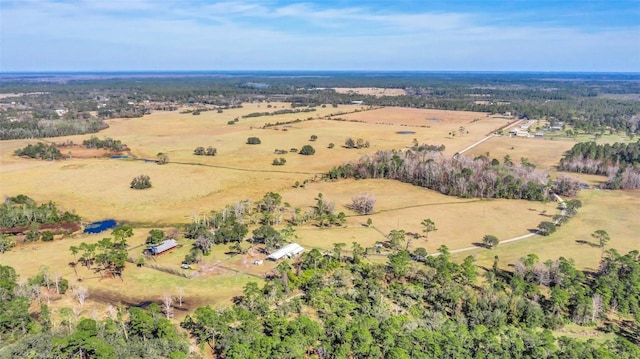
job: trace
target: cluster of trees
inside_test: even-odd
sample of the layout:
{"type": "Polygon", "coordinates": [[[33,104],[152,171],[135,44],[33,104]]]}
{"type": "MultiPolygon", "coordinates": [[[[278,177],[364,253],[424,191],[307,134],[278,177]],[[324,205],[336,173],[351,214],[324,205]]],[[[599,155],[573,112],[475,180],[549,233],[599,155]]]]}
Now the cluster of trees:
{"type": "Polygon", "coordinates": [[[150,179],[151,178],[147,175],[142,174],[136,177],[131,181],[130,188],[135,189],[146,189],[152,187],[150,179]]]}
{"type": "Polygon", "coordinates": [[[581,183],[578,179],[574,178],[564,175],[559,175],[554,183],[553,188],[554,192],[562,196],[567,196],[572,197],[576,196],[581,189],[581,183]]]}
{"type": "Polygon", "coordinates": [[[399,151],[379,151],[372,156],[365,155],[357,162],[332,168],[327,175],[328,179],[348,178],[353,177],[362,179],[373,178],[383,178],[394,179],[435,190],[444,194],[465,197],[524,199],[541,201],[548,197],[549,189],[549,177],[546,171],[536,169],[532,166],[512,163],[508,162],[502,165],[496,160],[491,161],[483,156],[473,159],[460,155],[452,159],[446,157],[439,153],[429,152],[399,151]]]}
{"type": "Polygon", "coordinates": [[[116,276],[121,276],[128,258],[127,243],[127,239],[133,236],[133,229],[129,226],[121,226],[114,229],[111,234],[114,238],[106,237],[95,243],[89,243],[83,242],[76,246],[71,246],[70,250],[74,257],[74,263],[80,263],[89,269],[93,269],[103,275],[116,276]]]}
{"type": "Polygon", "coordinates": [[[412,147],[412,151],[423,152],[444,152],[446,148],[445,144],[439,145],[419,144],[415,139],[412,147]]]}
{"type": "Polygon", "coordinates": [[[605,183],[605,188],[612,189],[636,189],[640,188],[640,167],[635,167],[627,166],[611,170],[605,183]]]}
{"type": "Polygon", "coordinates": [[[0,118],[0,140],[13,139],[20,139],[39,138],[63,136],[91,133],[95,133],[108,127],[108,125],[101,119],[92,118],[70,119],[50,120],[44,121],[31,118],[29,120],[12,122],[13,121],[4,121],[0,118]]]}
{"type": "Polygon", "coordinates": [[[485,270],[483,284],[478,284],[478,270],[471,255],[460,264],[453,262],[446,247],[441,247],[437,256],[428,256],[420,263],[413,262],[408,252],[400,250],[390,255],[386,264],[371,264],[356,260],[359,250],[355,245],[351,256],[342,255],[341,246],[324,254],[314,248],[294,263],[282,261],[261,289],[256,283],[248,283],[233,307],[217,310],[207,306],[198,308],[193,315],[188,315],[181,324],[199,343],[208,345],[215,355],[228,358],[259,357],[303,358],[307,357],[410,358],[449,357],[462,358],[485,357],[535,358],[542,357],[612,357],[631,358],[640,355],[637,337],[626,334],[624,326],[637,327],[640,320],[638,313],[640,258],[637,251],[622,256],[612,251],[608,252],[601,270],[592,277],[576,269],[572,261],[564,258],[540,263],[536,255],[529,255],[515,262],[512,273],[501,268],[497,256],[492,269],[485,270]],[[571,323],[600,325],[604,330],[618,334],[606,341],[578,340],[563,336],[555,338],[552,331],[571,323]],[[606,316],[614,311],[632,319],[620,327],[606,316]],[[306,315],[314,312],[314,319],[306,315]]]}
{"type": "Polygon", "coordinates": [[[125,147],[120,140],[116,140],[109,137],[106,137],[102,140],[95,136],[91,136],[89,139],[83,141],[83,145],[88,148],[101,149],[103,148],[115,151],[120,151],[125,147]]]}
{"type": "Polygon", "coordinates": [[[199,262],[203,255],[208,255],[214,245],[233,243],[242,241],[248,233],[248,225],[242,222],[242,217],[236,213],[231,212],[229,207],[220,212],[213,211],[209,217],[206,217],[201,221],[198,217],[191,223],[185,226],[185,237],[194,240],[192,249],[185,257],[183,262],[189,264],[199,262]]]}
{"type": "Polygon", "coordinates": [[[558,168],[565,171],[594,174],[607,175],[608,178],[604,185],[605,188],[612,189],[635,189],[640,188],[640,141],[633,143],[598,144],[594,142],[585,142],[574,145],[561,160],[558,168]]]}
{"type": "Polygon", "coordinates": [[[50,160],[57,160],[62,158],[62,155],[59,149],[53,143],[49,144],[39,142],[35,145],[30,144],[25,147],[21,149],[18,149],[13,153],[17,156],[24,156],[37,159],[50,160]]]}
{"type": "Polygon", "coordinates": [[[194,155],[198,155],[215,156],[217,155],[217,149],[211,146],[210,146],[205,149],[204,147],[200,146],[194,150],[194,155]]]}
{"type": "Polygon", "coordinates": [[[0,253],[4,253],[12,248],[17,244],[13,233],[25,233],[24,242],[32,242],[40,240],[47,241],[52,241],[55,233],[67,233],[73,228],[80,228],[79,224],[81,219],[78,215],[59,210],[53,202],[44,203],[39,205],[32,199],[25,195],[20,195],[13,197],[8,197],[0,206],[0,253]],[[48,230],[42,230],[43,227],[48,230]]]}
{"type": "Polygon", "coordinates": [[[192,250],[185,259],[185,263],[191,263],[198,262],[202,256],[209,253],[213,245],[231,244],[231,251],[243,253],[249,250],[243,246],[245,239],[253,245],[258,243],[265,244],[269,252],[295,237],[294,225],[300,225],[313,220],[318,227],[342,226],[346,221],[346,214],[342,212],[336,213],[335,204],[324,197],[322,193],[318,194],[315,205],[309,207],[305,210],[298,208],[291,208],[287,203],[283,203],[281,195],[273,192],[268,192],[256,204],[249,200],[240,201],[226,206],[221,211],[213,211],[208,215],[195,217],[192,223],[185,226],[184,230],[186,238],[194,239],[192,250]],[[250,238],[246,238],[249,224],[259,225],[250,238]],[[273,227],[281,225],[284,221],[288,222],[283,228],[277,230],[273,227]]]}
{"type": "Polygon", "coordinates": [[[0,206],[0,228],[25,227],[34,224],[79,223],[81,218],[78,215],[58,209],[55,203],[50,201],[46,203],[39,204],[34,200],[27,196],[22,194],[14,197],[8,197],[0,206]]]}
{"type": "MultiPolygon", "coordinates": [[[[4,312],[11,321],[3,324],[16,325],[11,329],[12,333],[0,332],[4,338],[10,337],[0,345],[0,357],[13,358],[156,358],[185,359],[189,357],[189,342],[167,318],[163,317],[161,307],[154,302],[146,308],[132,307],[127,308],[108,306],[106,319],[100,320],[76,316],[71,308],[65,307],[61,308],[55,317],[47,304],[41,304],[37,320],[29,316],[28,307],[16,305],[14,297],[9,304],[13,306],[14,311],[4,312]]],[[[7,287],[16,286],[14,273],[14,277],[7,279],[7,287]]],[[[29,304],[28,298],[18,297],[23,303],[29,304]]],[[[4,272],[9,267],[0,266],[0,272],[4,272]]],[[[3,302],[0,306],[7,304],[3,302]]]]}
{"type": "Polygon", "coordinates": [[[559,168],[561,170],[572,172],[607,175],[611,167],[617,168],[622,167],[640,165],[640,141],[633,143],[598,144],[595,142],[583,142],[575,144],[560,161],[559,168]]]}
{"type": "Polygon", "coordinates": [[[366,148],[370,147],[370,144],[368,140],[365,140],[361,138],[354,139],[352,138],[347,138],[345,141],[345,148],[351,149],[355,149],[366,148]]]}

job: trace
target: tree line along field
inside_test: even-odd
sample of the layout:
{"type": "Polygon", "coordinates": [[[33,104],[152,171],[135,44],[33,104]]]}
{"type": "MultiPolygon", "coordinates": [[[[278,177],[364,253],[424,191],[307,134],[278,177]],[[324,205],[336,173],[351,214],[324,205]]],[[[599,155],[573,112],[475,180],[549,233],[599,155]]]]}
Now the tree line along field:
{"type": "MultiPolygon", "coordinates": [[[[29,160],[12,156],[13,151],[39,140],[12,140],[0,142],[0,164],[1,194],[6,197],[24,193],[39,201],[53,201],[66,210],[73,210],[88,221],[110,218],[133,224],[135,229],[130,245],[141,245],[149,228],[179,227],[200,215],[244,199],[259,200],[267,191],[279,192],[292,209],[312,207],[319,192],[348,215],[343,227],[322,228],[309,224],[296,227],[297,242],[308,248],[331,250],[335,243],[360,243],[367,248],[385,240],[390,231],[400,229],[416,233],[422,231],[421,220],[431,217],[437,224],[438,230],[411,243],[410,248],[425,247],[428,253],[434,253],[442,244],[454,250],[472,247],[489,233],[503,239],[520,236],[559,211],[554,203],[508,200],[461,199],[407,184],[388,180],[356,180],[322,181],[320,177],[331,168],[377,151],[409,148],[415,139],[420,143],[447,146],[443,154],[450,156],[510,123],[515,119],[472,112],[392,108],[368,108],[358,105],[318,108],[316,112],[243,118],[247,114],[287,107],[287,103],[272,103],[269,109],[265,103],[246,103],[239,109],[229,109],[221,113],[206,111],[197,116],[179,111],[157,112],[140,118],[108,120],[109,127],[96,135],[119,139],[130,148],[130,154],[141,159],[155,159],[157,153],[166,153],[170,161],[165,165],[129,159],[89,158],[69,158],[58,161],[29,160]],[[347,207],[354,195],[364,192],[376,194],[375,212],[369,215],[359,215],[347,207]],[[150,176],[153,187],[142,192],[129,189],[131,178],[143,173],[150,176]],[[363,138],[371,144],[368,148],[348,149],[343,146],[347,138],[363,138]],[[218,152],[216,156],[193,156],[197,146],[214,146],[218,152]],[[288,150],[310,145],[316,149],[314,156],[303,156],[288,150]],[[246,145],[247,137],[260,137],[260,145],[246,145]],[[275,157],[286,157],[285,166],[272,166],[275,157]],[[277,148],[290,151],[282,155],[273,154],[277,148]],[[284,124],[265,127],[279,121],[284,124]],[[303,188],[293,185],[306,182],[303,188]]],[[[131,304],[159,300],[164,293],[183,290],[186,304],[176,317],[180,318],[197,306],[208,304],[225,305],[228,298],[241,294],[243,285],[274,269],[276,265],[268,262],[262,267],[251,266],[252,256],[229,257],[228,246],[217,246],[201,265],[200,276],[188,280],[149,268],[136,268],[130,263],[122,281],[92,277],[88,271],[82,272],[83,282],[94,294],[82,310],[86,313],[102,308],[108,301],[121,300],[131,304]],[[129,288],[141,288],[132,294],[129,288]]],[[[490,251],[478,247],[453,256],[477,255],[478,264],[489,267],[497,254],[506,265],[531,252],[539,253],[541,258],[572,257],[580,268],[595,269],[601,254],[600,249],[578,241],[592,241],[589,234],[604,227],[611,235],[610,247],[619,249],[621,253],[638,248],[639,224],[632,218],[640,211],[638,191],[615,192],[588,190],[578,196],[584,205],[578,216],[549,237],[537,236],[500,246],[490,251]]],[[[12,266],[25,278],[37,273],[42,264],[70,278],[76,277],[67,263],[72,259],[67,248],[77,242],[99,240],[100,236],[79,235],[52,243],[24,245],[2,255],[3,264],[12,266]]],[[[563,153],[574,144],[570,141],[494,137],[471,150],[468,156],[487,154],[501,161],[506,154],[518,163],[522,156],[542,168],[553,168],[563,153]]],[[[180,239],[184,247],[157,259],[160,266],[178,267],[191,241],[180,239]]],[[[82,141],[88,134],[48,139],[53,142],[82,141]]],[[[64,296],[56,306],[72,306],[73,299],[64,296]]]]}

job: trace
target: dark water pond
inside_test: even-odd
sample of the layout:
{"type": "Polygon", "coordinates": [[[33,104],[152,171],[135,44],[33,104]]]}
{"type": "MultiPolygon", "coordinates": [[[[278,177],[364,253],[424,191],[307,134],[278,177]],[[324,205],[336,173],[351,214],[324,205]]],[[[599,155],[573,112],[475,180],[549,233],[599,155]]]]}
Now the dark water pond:
{"type": "Polygon", "coordinates": [[[99,233],[113,228],[117,225],[116,221],[112,219],[107,219],[109,220],[98,221],[100,222],[94,222],[85,226],[84,231],[86,233],[99,233]]]}
{"type": "Polygon", "coordinates": [[[413,131],[399,131],[395,133],[397,134],[406,135],[415,134],[415,132],[413,131]]]}

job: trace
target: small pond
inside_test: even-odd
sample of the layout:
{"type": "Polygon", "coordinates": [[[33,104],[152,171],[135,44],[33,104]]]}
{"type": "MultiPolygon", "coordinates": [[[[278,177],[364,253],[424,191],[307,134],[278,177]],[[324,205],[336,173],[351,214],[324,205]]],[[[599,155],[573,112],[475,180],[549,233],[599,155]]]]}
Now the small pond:
{"type": "Polygon", "coordinates": [[[116,221],[112,219],[107,219],[109,220],[105,220],[91,223],[85,226],[84,231],[86,233],[99,233],[113,228],[117,225],[116,221]]]}
{"type": "Polygon", "coordinates": [[[397,132],[396,133],[396,134],[407,135],[415,134],[415,132],[413,131],[399,131],[397,132]]]}

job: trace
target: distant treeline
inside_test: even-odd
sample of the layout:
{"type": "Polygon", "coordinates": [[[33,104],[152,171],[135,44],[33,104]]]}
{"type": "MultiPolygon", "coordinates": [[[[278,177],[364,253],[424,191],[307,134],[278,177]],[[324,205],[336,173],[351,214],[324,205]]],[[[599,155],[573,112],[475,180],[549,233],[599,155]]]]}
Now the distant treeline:
{"type": "MultiPolygon", "coordinates": [[[[87,80],[61,79],[53,75],[44,75],[40,79],[14,77],[0,83],[0,93],[30,93],[22,96],[0,99],[0,139],[46,137],[96,132],[105,127],[104,119],[124,117],[140,117],[154,110],[173,110],[183,105],[231,108],[250,101],[275,101],[290,102],[292,107],[305,106],[309,112],[313,106],[347,104],[360,100],[364,106],[394,106],[451,110],[479,111],[491,114],[507,113],[522,118],[544,118],[553,123],[561,122],[573,126],[574,130],[591,133],[604,130],[625,132],[629,135],[640,135],[640,101],[624,98],[626,94],[640,94],[640,82],[637,75],[613,74],[552,74],[384,73],[332,73],[320,76],[316,73],[277,77],[265,73],[219,76],[201,74],[170,77],[152,76],[113,78],[106,77],[87,80]],[[335,92],[332,87],[376,87],[405,89],[406,96],[377,96],[335,92]],[[248,86],[247,83],[266,84],[260,87],[248,86]]],[[[288,109],[274,112],[255,113],[250,116],[281,115],[296,110],[288,109]]]]}
{"type": "Polygon", "coordinates": [[[371,156],[364,156],[357,162],[348,164],[331,169],[327,175],[328,179],[347,178],[383,178],[394,179],[435,190],[448,195],[470,198],[504,198],[515,199],[542,200],[548,198],[549,186],[549,177],[546,171],[535,169],[534,166],[509,163],[501,164],[496,160],[490,160],[484,156],[473,159],[460,155],[452,159],[435,152],[397,151],[379,151],[371,156]]]}
{"type": "Polygon", "coordinates": [[[564,171],[593,174],[606,175],[609,177],[605,184],[605,188],[614,189],[633,189],[640,188],[640,150],[640,141],[633,143],[596,144],[595,142],[585,142],[576,144],[573,147],[560,162],[559,169],[564,171]]]}
{"type": "Polygon", "coordinates": [[[298,113],[313,112],[317,110],[314,108],[306,108],[304,109],[286,109],[278,110],[271,112],[256,112],[250,113],[246,115],[243,115],[242,118],[260,117],[263,116],[271,116],[287,114],[298,113]]]}

